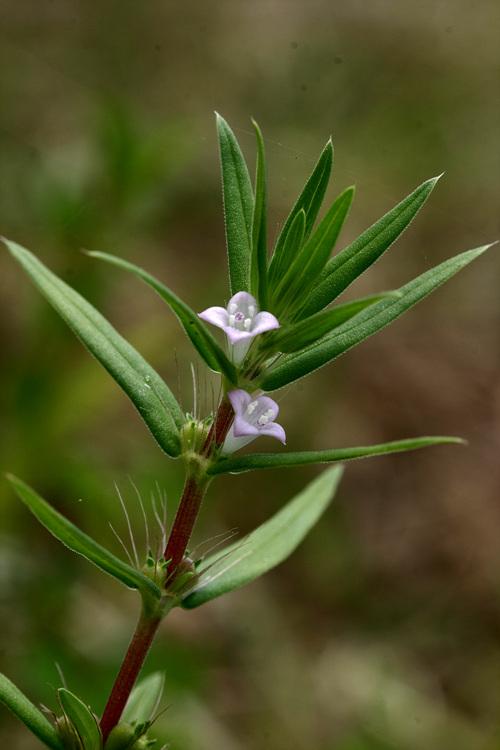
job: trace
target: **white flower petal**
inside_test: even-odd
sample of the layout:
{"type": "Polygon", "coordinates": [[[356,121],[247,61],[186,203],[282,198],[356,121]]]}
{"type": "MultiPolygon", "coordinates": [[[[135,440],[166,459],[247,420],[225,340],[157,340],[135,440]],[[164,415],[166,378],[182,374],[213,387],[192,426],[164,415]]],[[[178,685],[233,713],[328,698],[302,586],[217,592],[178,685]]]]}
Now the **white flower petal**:
{"type": "Polygon", "coordinates": [[[198,317],[207,322],[220,328],[224,328],[229,325],[229,316],[227,311],[225,308],[218,306],[210,307],[198,314],[198,317]]]}

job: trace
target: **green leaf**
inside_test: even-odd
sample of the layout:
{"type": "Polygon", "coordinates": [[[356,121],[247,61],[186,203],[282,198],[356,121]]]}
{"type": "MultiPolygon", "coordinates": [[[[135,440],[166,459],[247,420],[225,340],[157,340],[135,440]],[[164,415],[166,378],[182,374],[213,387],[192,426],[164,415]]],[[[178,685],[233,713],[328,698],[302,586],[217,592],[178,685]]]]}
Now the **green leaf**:
{"type": "Polygon", "coordinates": [[[310,290],[326,263],[336,242],[341,229],[347,216],[354,194],[354,187],[349,187],[334,202],[312,235],[298,253],[276,288],[275,296],[278,315],[284,310],[292,309],[295,318],[310,290]]]}
{"type": "Polygon", "coordinates": [[[189,338],[208,366],[214,371],[223,373],[232,384],[236,383],[237,377],[236,369],[226,356],[224,352],[193,310],[160,281],[143,269],[123,259],[106,253],[88,250],[87,254],[91,257],[103,260],[117,266],[134,274],[155,290],[173,311],[179,320],[189,338]]]}
{"type": "Polygon", "coordinates": [[[423,183],[401,202],[364,232],[351,244],[330,260],[326,265],[318,286],[313,290],[301,314],[302,318],[320,310],[330,303],[383,254],[410,224],[431,193],[439,177],[435,177],[423,183]]]}
{"type": "Polygon", "coordinates": [[[22,722],[47,746],[53,750],[64,750],[62,743],[55,728],[42,713],[4,674],[0,673],[0,701],[22,722]]]}
{"type": "Polygon", "coordinates": [[[442,444],[464,444],[462,438],[434,436],[405,439],[376,445],[314,451],[276,453],[258,453],[222,459],[215,464],[209,469],[209,473],[213,475],[225,473],[240,473],[257,469],[269,469],[320,463],[343,462],[351,460],[394,453],[404,452],[442,444]]]}
{"type": "Polygon", "coordinates": [[[83,745],[83,750],[102,750],[102,735],[97,720],[89,708],[74,694],[63,687],[58,690],[58,697],[63,711],[69,721],[75,729],[83,745]]]}
{"type": "Polygon", "coordinates": [[[28,274],[39,290],[66,322],[82,342],[111,375],[133,402],[161,448],[170,456],[178,456],[180,452],[179,429],[184,421],[184,415],[167,385],[159,375],[143,358],[110,324],[102,315],[79,294],[49,270],[30,252],[16,243],[4,239],[7,248],[28,274]]]}
{"type": "Polygon", "coordinates": [[[284,274],[290,266],[302,247],[304,241],[306,224],[306,214],[304,209],[300,209],[295,215],[289,226],[285,237],[284,237],[281,257],[282,261],[280,265],[282,271],[280,276],[274,275],[271,285],[272,288],[271,295],[273,299],[273,308],[276,304],[276,288],[279,284],[284,274]]]}
{"type": "Polygon", "coordinates": [[[102,570],[133,589],[138,589],[144,596],[155,599],[161,598],[161,592],[158,586],[149,578],[111,553],[82,531],[61,514],[24,482],[12,475],[7,475],[8,480],[21,500],[46,529],[57,539],[74,552],[81,555],[102,570]]]}
{"type": "Polygon", "coordinates": [[[129,697],[122,716],[121,721],[141,723],[150,721],[158,707],[163,694],[165,678],[163,672],[154,672],[139,682],[132,691],[129,697]]]}
{"type": "Polygon", "coordinates": [[[312,344],[322,337],[353,317],[366,308],[384,299],[398,299],[401,295],[400,291],[389,291],[338,305],[333,308],[322,311],[310,317],[293,324],[284,326],[275,332],[269,334],[265,341],[265,347],[285,353],[292,353],[312,344]]]}
{"type": "Polygon", "coordinates": [[[260,386],[263,390],[271,391],[292,382],[325,365],[378,331],[382,329],[436,289],[476,258],[483,254],[491,245],[486,245],[462,253],[447,260],[414,279],[399,289],[400,297],[382,300],[367,308],[315,344],[295,354],[286,356],[277,366],[261,379],[260,386]]]}
{"type": "Polygon", "coordinates": [[[220,115],[216,113],[220,152],[222,179],[224,212],[228,258],[231,296],[240,291],[249,291],[250,277],[250,267],[252,251],[252,228],[254,204],[253,192],[247,166],[237,140],[228,124],[220,115]]]}
{"type": "Polygon", "coordinates": [[[252,243],[251,280],[250,291],[259,302],[260,308],[266,310],[268,306],[267,291],[267,228],[266,205],[266,168],[264,143],[261,131],[257,123],[253,119],[252,122],[256,133],[257,145],[257,153],[255,187],[255,198],[252,228],[252,243]]]}
{"type": "Polygon", "coordinates": [[[182,607],[193,608],[253,581],[283,561],[293,552],[324,512],[334,495],[342,474],[342,467],[336,467],[326,470],[270,519],[243,539],[209,558],[204,563],[195,587],[182,601],[182,607]]]}
{"type": "Polygon", "coordinates": [[[330,138],[329,139],[314,169],[291,211],[279,235],[269,269],[270,284],[274,285],[288,268],[284,252],[284,245],[291,225],[298,213],[303,209],[306,215],[305,238],[309,236],[318,214],[323,201],[330,177],[333,161],[333,146],[330,138]]]}

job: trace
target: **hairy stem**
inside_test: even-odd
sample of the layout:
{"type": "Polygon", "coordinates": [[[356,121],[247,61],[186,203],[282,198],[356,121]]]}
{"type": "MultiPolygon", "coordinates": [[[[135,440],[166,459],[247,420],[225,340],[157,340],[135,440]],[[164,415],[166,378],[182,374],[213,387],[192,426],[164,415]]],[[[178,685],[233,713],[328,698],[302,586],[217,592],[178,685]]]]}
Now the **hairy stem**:
{"type": "Polygon", "coordinates": [[[186,481],[177,512],[166,547],[164,554],[164,558],[169,561],[167,572],[169,577],[174,575],[185,554],[199,511],[208,484],[207,479],[203,481],[188,477],[186,481]]]}
{"type": "Polygon", "coordinates": [[[135,631],[112,689],[102,716],[100,724],[103,737],[103,743],[105,743],[110,733],[119,721],[129,696],[140,672],[161,620],[161,616],[148,616],[143,609],[135,631]]]}
{"type": "MultiPolygon", "coordinates": [[[[126,703],[143,665],[165,611],[152,615],[143,610],[104,710],[100,724],[104,744],[112,730],[119,722],[126,703]]],[[[168,572],[171,581],[177,569],[183,559],[210,479],[202,471],[188,475],[164,554],[165,559],[170,561],[168,572]]],[[[214,422],[201,451],[202,457],[208,458],[221,447],[232,423],[234,415],[230,402],[225,397],[219,406],[214,422]]]]}
{"type": "MultiPolygon", "coordinates": [[[[164,554],[164,558],[169,561],[168,572],[170,578],[174,575],[185,554],[209,481],[206,475],[188,476],[184,488],[164,554]]],[[[228,399],[224,398],[219,407],[214,421],[201,452],[202,456],[208,457],[222,445],[232,423],[234,415],[232,407],[228,399]]]]}

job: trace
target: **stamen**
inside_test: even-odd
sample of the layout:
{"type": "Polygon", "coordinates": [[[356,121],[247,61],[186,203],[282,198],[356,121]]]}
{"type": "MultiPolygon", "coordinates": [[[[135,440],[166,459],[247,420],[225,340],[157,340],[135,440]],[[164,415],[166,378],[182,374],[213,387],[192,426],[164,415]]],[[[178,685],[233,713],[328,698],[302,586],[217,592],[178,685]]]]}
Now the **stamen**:
{"type": "Polygon", "coordinates": [[[247,408],[247,414],[250,415],[254,412],[258,404],[258,401],[254,401],[250,402],[247,408]]]}
{"type": "Polygon", "coordinates": [[[228,310],[230,314],[234,314],[236,312],[237,308],[237,304],[235,302],[231,302],[233,303],[230,303],[229,308],[228,310]]]}
{"type": "Polygon", "coordinates": [[[255,306],[253,305],[249,305],[248,309],[248,313],[251,318],[253,318],[255,314],[255,306]]]}
{"type": "Polygon", "coordinates": [[[229,317],[229,325],[232,327],[234,327],[235,323],[235,316],[234,314],[230,314],[229,317]]]}
{"type": "Polygon", "coordinates": [[[246,318],[244,321],[244,327],[246,331],[250,330],[252,323],[252,322],[251,318],[246,318]]]}
{"type": "Polygon", "coordinates": [[[267,413],[263,413],[258,419],[258,423],[260,426],[264,426],[269,422],[270,418],[267,413]]]}

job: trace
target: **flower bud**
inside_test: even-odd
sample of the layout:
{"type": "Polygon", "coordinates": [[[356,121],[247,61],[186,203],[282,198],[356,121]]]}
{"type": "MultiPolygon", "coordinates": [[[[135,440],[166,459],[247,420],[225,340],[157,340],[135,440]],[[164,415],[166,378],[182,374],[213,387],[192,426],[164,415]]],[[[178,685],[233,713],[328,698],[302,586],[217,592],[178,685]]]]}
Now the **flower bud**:
{"type": "Polygon", "coordinates": [[[130,724],[125,722],[115,726],[109,735],[105,745],[105,750],[132,750],[132,748],[136,748],[137,743],[136,738],[136,733],[134,727],[130,724]]]}

